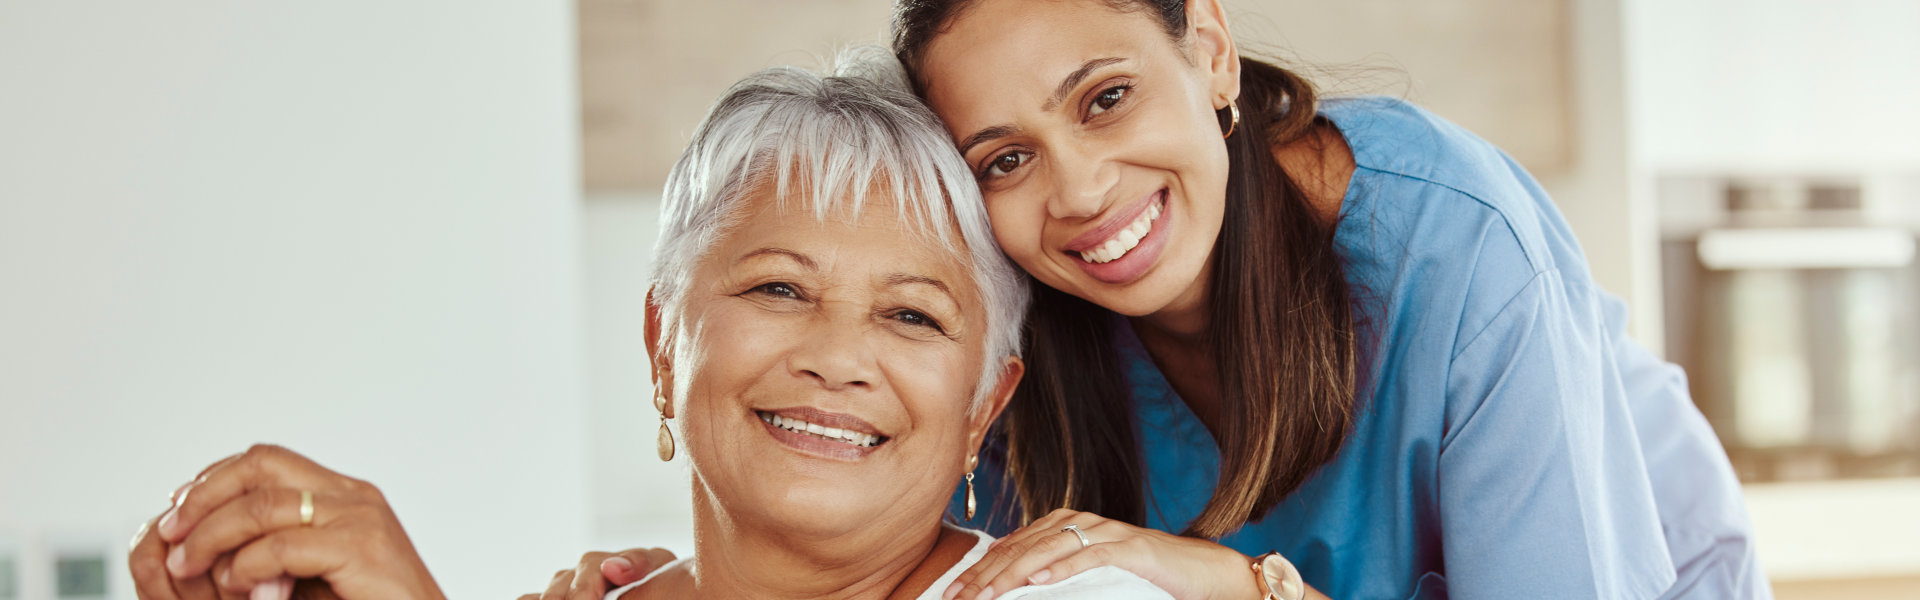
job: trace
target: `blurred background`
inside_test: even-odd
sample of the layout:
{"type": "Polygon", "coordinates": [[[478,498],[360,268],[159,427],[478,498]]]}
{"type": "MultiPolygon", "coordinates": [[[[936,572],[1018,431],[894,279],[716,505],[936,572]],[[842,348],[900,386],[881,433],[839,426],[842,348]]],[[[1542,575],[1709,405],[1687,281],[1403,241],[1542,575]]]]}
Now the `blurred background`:
{"type": "MultiPolygon", "coordinates": [[[[651,545],[690,549],[684,468],[657,461],[640,320],[660,181],[709,101],[740,75],[774,64],[818,65],[841,44],[882,39],[890,0],[703,0],[207,2],[0,0],[0,598],[133,598],[124,565],[125,543],[173,489],[211,462],[261,440],[290,446],[335,469],[382,485],[450,596],[494,597],[536,590],[584,549],[651,545]]],[[[1332,93],[1385,93],[1414,100],[1503,146],[1541,179],[1575,228],[1602,285],[1632,302],[1635,337],[1688,369],[1695,394],[1744,480],[1762,557],[1781,598],[1920,598],[1920,359],[1914,238],[1920,215],[1920,4],[1909,0],[1226,0],[1243,48],[1304,69],[1332,93]]]]}

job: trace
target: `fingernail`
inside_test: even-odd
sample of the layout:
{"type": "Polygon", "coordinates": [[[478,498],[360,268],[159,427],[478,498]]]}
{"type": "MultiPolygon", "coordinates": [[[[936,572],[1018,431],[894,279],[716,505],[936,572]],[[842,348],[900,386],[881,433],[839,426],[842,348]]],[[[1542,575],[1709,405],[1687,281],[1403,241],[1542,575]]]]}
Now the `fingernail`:
{"type": "Polygon", "coordinates": [[[130,550],[137,547],[142,539],[146,534],[151,523],[151,521],[146,522],[142,522],[136,533],[131,539],[129,543],[129,548],[130,550]]]}
{"type": "Polygon", "coordinates": [[[274,579],[260,584],[256,586],[250,591],[249,596],[250,600],[281,600],[282,595],[281,591],[282,583],[280,579],[274,579]]]}
{"type": "Polygon", "coordinates": [[[159,530],[163,537],[171,541],[177,539],[178,532],[174,530],[178,529],[178,507],[167,510],[159,522],[159,530]]]}
{"type": "Polygon", "coordinates": [[[192,482],[188,482],[178,487],[170,496],[170,503],[177,507],[184,494],[192,484],[192,482]]]}
{"type": "Polygon", "coordinates": [[[951,583],[941,595],[942,600],[952,600],[964,586],[961,582],[957,581],[951,583]]]}
{"type": "Polygon", "coordinates": [[[990,600],[995,597],[993,588],[987,587],[980,592],[975,598],[975,600],[990,600]]]}
{"type": "Polygon", "coordinates": [[[601,566],[603,571],[619,570],[630,573],[635,569],[635,565],[626,558],[616,556],[604,560],[601,566]]]}
{"type": "Polygon", "coordinates": [[[184,576],[186,566],[183,546],[174,546],[169,552],[166,561],[166,566],[170,574],[177,578],[184,576]]]}
{"type": "Polygon", "coordinates": [[[1040,585],[1045,583],[1051,579],[1051,575],[1050,570],[1044,569],[1035,573],[1029,577],[1029,583],[1033,585],[1040,585]]]}

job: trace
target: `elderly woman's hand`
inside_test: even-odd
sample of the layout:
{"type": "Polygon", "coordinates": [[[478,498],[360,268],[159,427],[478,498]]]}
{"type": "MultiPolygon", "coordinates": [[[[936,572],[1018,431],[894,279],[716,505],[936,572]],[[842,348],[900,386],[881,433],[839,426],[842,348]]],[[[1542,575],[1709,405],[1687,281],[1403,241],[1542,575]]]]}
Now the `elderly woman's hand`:
{"type": "Polygon", "coordinates": [[[371,484],[335,473],[296,453],[276,446],[260,445],[216,463],[176,493],[176,505],[140,534],[129,560],[141,598],[166,600],[248,596],[257,600],[316,597],[356,599],[444,598],[382,494],[371,484]]]}
{"type": "Polygon", "coordinates": [[[672,552],[661,548],[633,548],[616,553],[588,552],[582,555],[576,567],[559,571],[553,577],[543,594],[523,594],[518,600],[600,600],[611,590],[642,579],[656,569],[676,559],[672,552]]]}
{"type": "MultiPolygon", "coordinates": [[[[1250,568],[1253,559],[1215,542],[1139,527],[1084,512],[1060,509],[996,541],[982,559],[957,577],[941,598],[968,600],[997,596],[1018,587],[1059,581],[1098,566],[1116,566],[1144,578],[1180,600],[1231,598],[1240,599],[1262,598],[1264,593],[1250,568]],[[1063,528],[1074,524],[1086,538],[1088,544],[1083,546],[1081,538],[1063,528]]],[[[1309,598],[1322,597],[1309,590],[1309,598]]]]}

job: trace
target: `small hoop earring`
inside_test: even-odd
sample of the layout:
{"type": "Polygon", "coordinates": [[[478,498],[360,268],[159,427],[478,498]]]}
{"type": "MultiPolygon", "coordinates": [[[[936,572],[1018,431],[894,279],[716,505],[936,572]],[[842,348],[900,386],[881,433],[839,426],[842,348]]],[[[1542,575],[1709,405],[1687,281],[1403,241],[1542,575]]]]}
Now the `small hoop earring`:
{"type": "Polygon", "coordinates": [[[1231,119],[1230,125],[1228,129],[1223,135],[1223,139],[1229,137],[1237,128],[1237,126],[1241,119],[1240,112],[1238,111],[1237,104],[1233,98],[1228,99],[1229,106],[1227,107],[1230,113],[1231,119]]]}
{"type": "Polygon", "coordinates": [[[657,450],[659,458],[664,462],[672,461],[676,451],[676,444],[667,420],[672,419],[668,412],[669,403],[663,394],[656,390],[655,399],[655,404],[661,415],[661,424],[657,441],[657,450]]]}

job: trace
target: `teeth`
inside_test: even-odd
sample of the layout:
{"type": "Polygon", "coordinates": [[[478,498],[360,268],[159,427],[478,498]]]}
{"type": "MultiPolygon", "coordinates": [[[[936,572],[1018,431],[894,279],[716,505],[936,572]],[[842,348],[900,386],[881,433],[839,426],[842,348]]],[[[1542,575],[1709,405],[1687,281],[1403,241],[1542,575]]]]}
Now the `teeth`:
{"type": "Polygon", "coordinates": [[[1162,212],[1159,202],[1149,206],[1138,219],[1101,245],[1081,253],[1081,257],[1088,262],[1097,264],[1109,262],[1119,259],[1136,246],[1147,234],[1151,229],[1152,224],[1162,212]]]}
{"type": "Polygon", "coordinates": [[[761,412],[757,414],[762,421],[786,430],[815,436],[863,447],[871,447],[876,445],[882,440],[879,436],[843,429],[823,426],[795,419],[778,416],[770,413],[761,412]]]}

